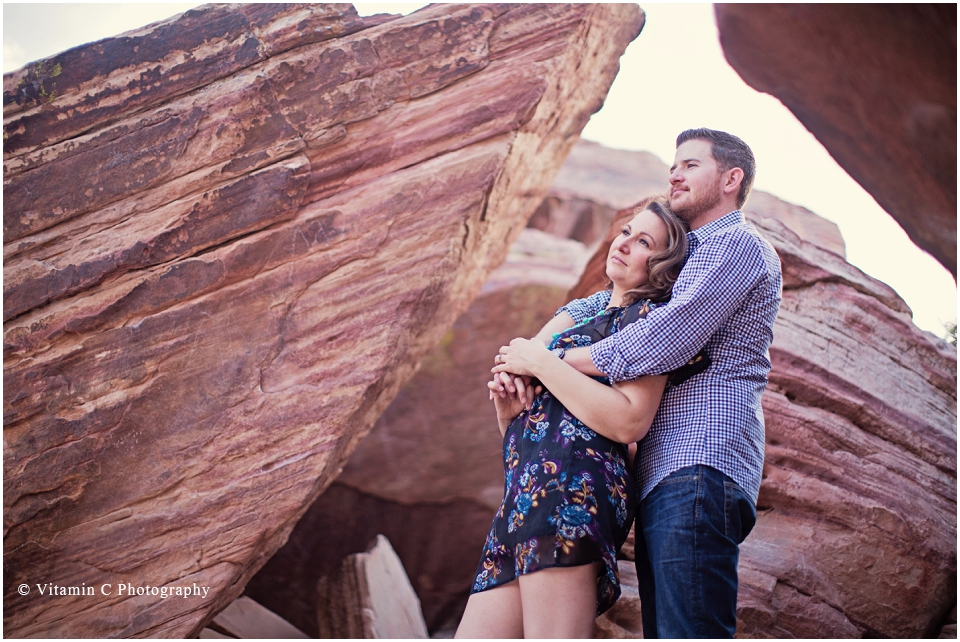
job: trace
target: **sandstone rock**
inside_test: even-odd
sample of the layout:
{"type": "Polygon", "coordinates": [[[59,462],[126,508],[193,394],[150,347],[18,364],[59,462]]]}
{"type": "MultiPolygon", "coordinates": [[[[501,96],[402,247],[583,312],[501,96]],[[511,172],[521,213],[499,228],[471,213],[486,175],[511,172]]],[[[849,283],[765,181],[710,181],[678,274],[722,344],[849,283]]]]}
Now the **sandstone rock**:
{"type": "MultiPolygon", "coordinates": [[[[758,524],[741,548],[738,637],[917,637],[932,635],[955,600],[950,589],[956,582],[956,349],[912,324],[909,308],[888,286],[867,276],[833,252],[806,241],[776,219],[776,209],[768,217],[766,212],[747,211],[748,217],[774,245],[783,263],[784,297],[774,331],[770,383],[763,400],[766,423],[766,459],[758,506],[758,524]]],[[[605,253],[598,251],[590,260],[573,296],[597,291],[605,253]]]]}
{"type": "Polygon", "coordinates": [[[501,441],[486,387],[493,356],[499,347],[516,336],[533,336],[563,303],[587,256],[582,244],[526,228],[511,247],[505,263],[492,273],[475,301],[424,360],[418,373],[405,385],[352,456],[335,483],[312,506],[290,536],[290,540],[249,583],[247,593],[309,633],[317,629],[311,603],[316,578],[378,533],[384,533],[394,546],[421,601],[426,623],[431,631],[455,627],[467,599],[484,540],[503,493],[501,441]],[[326,522],[339,524],[335,534],[322,527],[326,522]]]}
{"type": "Polygon", "coordinates": [[[428,637],[419,602],[404,571],[403,566],[386,537],[380,534],[366,552],[349,556],[343,560],[338,572],[320,579],[317,591],[318,596],[317,617],[321,638],[420,639],[428,637]]]}
{"type": "Polygon", "coordinates": [[[405,17],[359,18],[349,5],[210,5],[131,33],[72,50],[4,76],[4,476],[5,630],[10,636],[191,636],[239,595],[249,578],[277,549],[427,352],[468,305],[544,195],[547,185],[590,114],[599,109],[625,46],[639,32],[643,16],[634,5],[434,5],[405,17]],[[166,600],[149,596],[45,601],[16,593],[18,583],[210,586],[208,599],[166,600]]]}
{"type": "Polygon", "coordinates": [[[918,246],[931,253],[956,277],[957,161],[956,157],[957,97],[956,4],[817,5],[787,4],[757,6],[717,4],[715,14],[726,59],[750,86],[779,98],[818,139],[843,168],[895,218],[918,246]]]}
{"type": "Polygon", "coordinates": [[[274,613],[270,611],[248,597],[241,596],[213,618],[213,624],[225,633],[222,637],[231,636],[238,639],[308,639],[307,635],[274,613]]]}

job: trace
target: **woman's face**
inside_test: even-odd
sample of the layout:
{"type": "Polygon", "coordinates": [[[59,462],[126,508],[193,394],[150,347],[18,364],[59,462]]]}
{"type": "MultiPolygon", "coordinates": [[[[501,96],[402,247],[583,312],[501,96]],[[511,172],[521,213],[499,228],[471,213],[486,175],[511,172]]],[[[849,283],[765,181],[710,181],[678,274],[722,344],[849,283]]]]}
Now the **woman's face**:
{"type": "Polygon", "coordinates": [[[621,232],[613,241],[609,250],[606,265],[606,274],[614,284],[625,290],[633,289],[648,281],[647,260],[653,255],[666,249],[668,236],[666,225],[660,217],[652,211],[644,209],[622,227],[621,232]]]}

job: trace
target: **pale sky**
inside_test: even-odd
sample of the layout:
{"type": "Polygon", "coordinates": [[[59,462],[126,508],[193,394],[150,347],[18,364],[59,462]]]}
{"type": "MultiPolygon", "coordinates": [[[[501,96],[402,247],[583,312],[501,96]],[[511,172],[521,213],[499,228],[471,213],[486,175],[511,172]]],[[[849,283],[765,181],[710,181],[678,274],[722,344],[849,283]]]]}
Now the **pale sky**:
{"type": "MultiPolygon", "coordinates": [[[[668,164],[672,163],[676,134],[691,127],[708,127],[736,134],[751,146],[759,163],[755,186],[793,204],[801,205],[838,225],[846,243],[848,261],[896,290],[912,309],[916,325],[943,337],[943,323],[957,319],[957,289],[951,274],[929,255],[917,248],[892,218],[831,158],[824,148],[777,99],[749,88],[724,60],[711,4],[640,4],[647,15],[646,26],[621,59],[621,69],[602,108],[587,125],[581,137],[613,148],[651,151],[668,164]]],[[[198,4],[3,4],[3,68],[6,72],[80,44],[101,39],[175,15],[198,4]]],[[[407,3],[357,3],[359,14],[408,13],[425,5],[407,3]]]]}

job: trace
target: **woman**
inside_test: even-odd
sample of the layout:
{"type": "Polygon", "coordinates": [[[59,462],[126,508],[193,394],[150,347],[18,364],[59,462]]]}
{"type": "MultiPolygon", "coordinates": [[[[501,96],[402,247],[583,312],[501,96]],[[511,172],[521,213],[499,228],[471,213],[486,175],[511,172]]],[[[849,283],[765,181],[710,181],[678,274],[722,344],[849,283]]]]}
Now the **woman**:
{"type": "Polygon", "coordinates": [[[595,617],[613,605],[620,593],[615,555],[627,536],[633,517],[635,486],[629,472],[627,445],[640,440],[650,427],[669,377],[655,376],[615,384],[583,375],[562,361],[564,348],[587,346],[617,331],[668,299],[686,254],[685,228],[660,198],[638,209],[610,246],[605,267],[612,289],[610,308],[574,327],[572,318],[563,310],[532,340],[516,339],[497,356],[497,363],[510,373],[535,377],[547,388],[524,409],[522,389],[518,399],[494,393],[499,384],[490,383],[504,445],[505,495],[488,536],[469,600],[456,637],[592,637],[595,617]]]}

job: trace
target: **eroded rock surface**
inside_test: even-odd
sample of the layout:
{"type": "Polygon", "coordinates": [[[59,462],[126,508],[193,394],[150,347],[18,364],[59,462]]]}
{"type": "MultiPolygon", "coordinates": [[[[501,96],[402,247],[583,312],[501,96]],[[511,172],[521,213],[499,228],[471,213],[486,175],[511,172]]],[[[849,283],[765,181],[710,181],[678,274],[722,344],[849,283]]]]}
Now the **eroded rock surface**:
{"type": "Polygon", "coordinates": [[[955,4],[772,4],[757,6],[718,3],[715,14],[726,59],[748,84],[779,99],[828,150],[835,160],[891,214],[918,246],[934,255],[956,278],[957,162],[957,47],[957,9],[955,4]]]}
{"type": "Polygon", "coordinates": [[[626,44],[638,34],[644,18],[635,5],[435,5],[405,17],[359,18],[350,5],[210,5],[134,32],[72,50],[4,76],[4,627],[8,636],[191,636],[241,593],[246,582],[277,549],[427,352],[471,301],[521,230],[590,114],[600,108],[626,44]],[[209,586],[207,600],[118,595],[45,600],[16,593],[19,583],[60,585],[209,586]]]}

